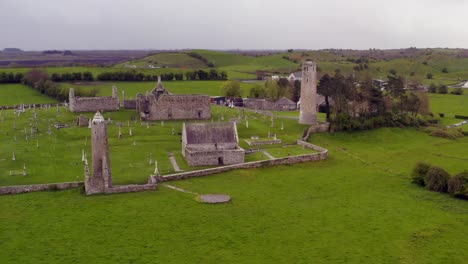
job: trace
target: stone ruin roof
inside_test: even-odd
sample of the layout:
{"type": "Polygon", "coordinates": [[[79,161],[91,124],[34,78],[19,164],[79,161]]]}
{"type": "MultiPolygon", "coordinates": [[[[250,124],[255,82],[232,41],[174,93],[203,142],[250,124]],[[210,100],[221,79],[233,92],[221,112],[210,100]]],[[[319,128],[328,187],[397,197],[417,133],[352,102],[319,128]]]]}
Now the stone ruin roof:
{"type": "Polygon", "coordinates": [[[219,122],[215,123],[185,123],[185,129],[187,140],[187,144],[199,144],[232,143],[238,143],[237,130],[233,122],[219,122]]]}
{"type": "Polygon", "coordinates": [[[295,105],[296,103],[289,99],[285,97],[283,97],[279,99],[276,103],[277,104],[293,104],[295,105]]]}
{"type": "Polygon", "coordinates": [[[162,77],[158,76],[158,82],[156,86],[152,91],[153,94],[158,97],[163,94],[167,94],[169,93],[165,87],[164,87],[162,83],[161,78],[162,77]]]}

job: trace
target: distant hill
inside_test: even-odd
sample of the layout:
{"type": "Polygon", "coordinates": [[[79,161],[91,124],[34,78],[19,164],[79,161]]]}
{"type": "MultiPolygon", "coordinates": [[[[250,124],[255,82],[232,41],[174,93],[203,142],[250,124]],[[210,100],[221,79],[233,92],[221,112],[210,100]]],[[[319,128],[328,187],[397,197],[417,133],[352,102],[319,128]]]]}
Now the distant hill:
{"type": "Polygon", "coordinates": [[[15,53],[22,52],[24,51],[18,48],[6,48],[1,52],[6,53],[15,53]]]}
{"type": "Polygon", "coordinates": [[[318,63],[321,74],[333,74],[337,68],[344,74],[354,74],[359,76],[370,75],[375,78],[386,79],[390,72],[395,72],[406,77],[426,84],[431,82],[453,84],[468,78],[468,49],[443,49],[439,48],[429,49],[407,48],[409,49],[377,50],[379,49],[359,50],[327,49],[323,50],[292,50],[280,52],[276,51],[238,51],[188,50],[176,52],[162,52],[141,59],[129,61],[115,66],[120,67],[131,65],[140,68],[146,68],[150,66],[173,68],[179,70],[197,69],[202,68],[206,69],[213,68],[219,71],[227,71],[229,79],[241,79],[256,78],[258,74],[287,76],[291,72],[299,71],[301,62],[308,59],[314,60],[318,63]],[[428,79],[427,74],[432,74],[434,79],[428,79]]]}

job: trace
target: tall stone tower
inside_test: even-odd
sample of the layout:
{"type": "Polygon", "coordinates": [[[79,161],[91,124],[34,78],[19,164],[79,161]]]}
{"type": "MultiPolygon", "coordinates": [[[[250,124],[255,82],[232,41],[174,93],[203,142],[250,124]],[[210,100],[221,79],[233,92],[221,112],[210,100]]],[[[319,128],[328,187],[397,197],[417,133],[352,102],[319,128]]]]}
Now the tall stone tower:
{"type": "Polygon", "coordinates": [[[317,67],[315,63],[311,61],[306,61],[302,66],[302,79],[301,84],[300,105],[300,109],[299,124],[307,124],[314,125],[318,123],[317,120],[317,67]]]}
{"type": "Polygon", "coordinates": [[[86,175],[85,184],[86,190],[86,194],[105,193],[107,189],[112,187],[112,182],[110,162],[109,155],[109,147],[108,140],[106,123],[104,118],[99,111],[95,115],[91,123],[92,143],[92,168],[93,176],[86,175]]]}
{"type": "Polygon", "coordinates": [[[74,111],[75,99],[75,93],[73,88],[70,88],[69,91],[69,109],[70,111],[74,111]]]}

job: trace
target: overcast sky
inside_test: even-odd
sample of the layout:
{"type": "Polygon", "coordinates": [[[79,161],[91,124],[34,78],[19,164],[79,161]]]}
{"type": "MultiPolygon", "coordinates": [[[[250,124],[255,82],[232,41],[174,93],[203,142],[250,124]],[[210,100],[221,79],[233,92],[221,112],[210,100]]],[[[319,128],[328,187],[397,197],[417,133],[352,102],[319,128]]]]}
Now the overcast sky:
{"type": "Polygon", "coordinates": [[[27,50],[62,49],[171,49],[194,48],[219,49],[276,49],[299,48],[311,49],[340,48],[362,49],[375,48],[435,47],[468,48],[468,0],[266,0],[63,0],[0,0],[0,49],[7,47],[16,47],[27,50]]]}

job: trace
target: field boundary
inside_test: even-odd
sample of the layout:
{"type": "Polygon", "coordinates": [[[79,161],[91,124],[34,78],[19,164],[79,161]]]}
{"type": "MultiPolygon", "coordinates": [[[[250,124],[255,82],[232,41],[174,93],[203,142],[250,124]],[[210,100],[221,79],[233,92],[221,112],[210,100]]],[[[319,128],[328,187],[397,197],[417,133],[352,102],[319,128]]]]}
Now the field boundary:
{"type": "MultiPolygon", "coordinates": [[[[128,185],[114,186],[105,193],[139,192],[137,191],[152,190],[157,189],[157,183],[162,182],[179,180],[216,174],[238,169],[249,169],[273,166],[276,165],[286,165],[312,161],[318,161],[328,159],[328,150],[313,144],[298,139],[297,143],[298,145],[318,151],[318,153],[314,153],[273,159],[249,162],[206,169],[172,174],[161,176],[151,175],[149,184],[142,185],[128,185]]],[[[14,186],[0,186],[0,195],[16,194],[43,191],[49,191],[64,190],[76,188],[80,188],[84,186],[84,181],[79,181],[77,182],[51,183],[47,184],[20,185],[14,186]]]]}
{"type": "Polygon", "coordinates": [[[328,158],[328,150],[324,148],[318,146],[298,139],[297,144],[318,151],[319,153],[306,154],[302,155],[292,156],[282,158],[278,158],[267,160],[256,161],[218,167],[186,172],[171,174],[163,176],[151,176],[156,178],[157,182],[162,182],[180,180],[196,177],[204,176],[221,173],[233,170],[242,169],[248,169],[266,167],[277,165],[284,165],[293,164],[311,161],[317,161],[324,160],[328,158]]]}

